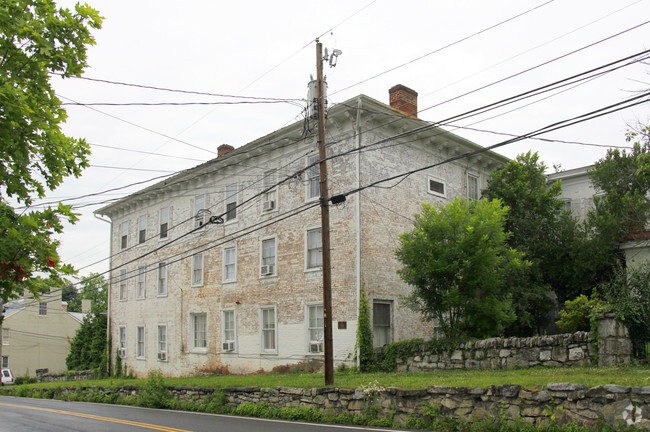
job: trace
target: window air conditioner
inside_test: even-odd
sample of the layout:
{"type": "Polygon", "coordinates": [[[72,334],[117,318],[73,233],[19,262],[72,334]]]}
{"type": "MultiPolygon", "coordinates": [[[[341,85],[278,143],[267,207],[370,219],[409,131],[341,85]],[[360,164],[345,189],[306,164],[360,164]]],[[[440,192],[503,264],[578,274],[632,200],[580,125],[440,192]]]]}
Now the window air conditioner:
{"type": "Polygon", "coordinates": [[[275,209],[275,201],[270,200],[268,201],[263,202],[263,211],[269,211],[275,209]]]}
{"type": "Polygon", "coordinates": [[[310,353],[319,353],[323,351],[323,343],[321,342],[311,342],[310,345],[309,349],[310,353]]]}
{"type": "Polygon", "coordinates": [[[120,348],[118,351],[118,354],[120,358],[124,358],[126,355],[125,349],[124,348],[120,348]]]}
{"type": "Polygon", "coordinates": [[[230,341],[231,342],[223,342],[222,345],[222,351],[234,351],[234,342],[230,341]]]}
{"type": "Polygon", "coordinates": [[[261,267],[261,274],[264,275],[272,275],[274,272],[274,265],[264,265],[262,266],[261,267]]]}
{"type": "Polygon", "coordinates": [[[166,352],[159,352],[158,355],[158,360],[162,361],[166,361],[167,359],[166,352]]]}

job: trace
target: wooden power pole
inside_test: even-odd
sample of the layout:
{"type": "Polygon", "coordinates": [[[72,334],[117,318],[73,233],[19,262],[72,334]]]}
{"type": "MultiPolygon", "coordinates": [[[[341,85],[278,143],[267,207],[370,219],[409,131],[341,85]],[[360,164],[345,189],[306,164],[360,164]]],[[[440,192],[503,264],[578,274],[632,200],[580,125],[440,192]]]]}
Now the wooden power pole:
{"type": "Polygon", "coordinates": [[[325,144],[325,127],[323,71],[323,65],[322,44],[316,39],[317,73],[317,103],[318,125],[319,174],[320,186],[321,225],[322,241],[322,258],[323,292],[324,334],[324,363],[325,385],[334,385],[333,360],[332,302],[331,289],[331,270],[330,237],[329,205],[328,186],[325,144]]]}

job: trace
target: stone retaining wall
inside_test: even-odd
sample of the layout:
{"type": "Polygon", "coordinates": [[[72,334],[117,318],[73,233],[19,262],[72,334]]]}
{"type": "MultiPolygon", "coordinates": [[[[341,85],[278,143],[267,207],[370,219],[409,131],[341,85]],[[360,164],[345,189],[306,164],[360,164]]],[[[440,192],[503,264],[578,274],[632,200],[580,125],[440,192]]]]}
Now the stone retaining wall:
{"type": "Polygon", "coordinates": [[[76,381],[96,379],[96,375],[95,371],[91,370],[86,370],[84,371],[74,371],[62,373],[53,373],[37,374],[37,380],[40,382],[48,382],[71,381],[76,381]]]}
{"type": "MultiPolygon", "coordinates": [[[[400,424],[404,425],[409,416],[421,417],[425,409],[435,406],[439,407],[440,414],[466,418],[470,416],[484,417],[491,415],[523,420],[528,423],[547,423],[552,416],[561,423],[570,421],[594,427],[603,422],[613,427],[624,425],[633,425],[642,430],[650,430],[650,386],[632,387],[608,385],[589,388],[575,384],[553,383],[540,390],[527,390],[518,385],[505,385],[480,388],[434,386],[423,389],[412,390],[388,387],[370,386],[364,389],[322,388],[307,389],[284,387],[269,388],[243,387],[223,389],[228,405],[237,406],[245,402],[262,403],[277,407],[311,407],[319,410],[337,413],[361,414],[368,409],[373,409],[385,416],[393,415],[400,424]]],[[[200,403],[207,396],[214,393],[216,389],[188,387],[168,387],[174,398],[200,403]]],[[[140,389],[134,386],[124,386],[118,388],[84,387],[85,391],[96,393],[117,392],[122,396],[137,396],[140,389]]],[[[62,392],[79,392],[78,387],[65,387],[62,392]]],[[[14,389],[5,387],[0,394],[12,394],[14,389]]]]}

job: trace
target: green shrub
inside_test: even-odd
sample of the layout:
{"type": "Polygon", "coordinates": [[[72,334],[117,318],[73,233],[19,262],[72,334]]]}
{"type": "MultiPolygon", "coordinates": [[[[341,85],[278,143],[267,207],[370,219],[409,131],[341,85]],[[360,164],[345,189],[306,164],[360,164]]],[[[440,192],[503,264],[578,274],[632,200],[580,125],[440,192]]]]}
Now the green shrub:
{"type": "Polygon", "coordinates": [[[360,371],[365,372],[375,370],[374,365],[374,360],[372,338],[372,332],[370,324],[370,315],[369,306],[364,288],[362,286],[360,291],[359,312],[356,337],[356,351],[359,352],[359,357],[360,371]]]}
{"type": "Polygon", "coordinates": [[[170,393],[166,386],[165,386],[162,374],[159,370],[151,370],[145,383],[142,387],[138,396],[138,405],[141,406],[151,408],[166,408],[170,403],[171,398],[170,393]]]}
{"type": "Polygon", "coordinates": [[[564,333],[573,333],[579,331],[592,331],[596,330],[595,326],[597,325],[596,320],[598,315],[604,306],[599,300],[594,297],[590,298],[584,295],[580,295],[573,300],[567,300],[565,303],[565,309],[560,312],[560,320],[556,323],[564,333]]]}

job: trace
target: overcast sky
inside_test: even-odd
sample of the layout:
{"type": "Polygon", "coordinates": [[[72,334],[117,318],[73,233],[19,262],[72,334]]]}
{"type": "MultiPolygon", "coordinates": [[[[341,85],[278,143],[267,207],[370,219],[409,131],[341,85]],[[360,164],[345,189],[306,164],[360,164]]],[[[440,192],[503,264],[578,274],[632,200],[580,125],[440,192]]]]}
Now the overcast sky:
{"type": "MultiPolygon", "coordinates": [[[[86,78],[199,92],[305,100],[310,73],[315,75],[315,39],[318,35],[326,48],[343,50],[335,68],[326,68],[330,106],[362,93],[387,104],[389,87],[403,84],[419,92],[419,106],[422,120],[437,121],[606,64],[650,48],[650,0],[499,0],[329,1],[168,1],[92,0],[88,3],[105,17],[103,28],[95,33],[97,44],[89,49],[86,78]]],[[[80,179],[69,180],[47,198],[80,205],[81,220],[62,235],[61,257],[86,273],[108,270],[109,225],[94,218],[92,212],[102,205],[88,205],[129,194],[152,183],[74,201],[64,200],[127,185],[191,167],[216,156],[216,148],[223,143],[240,146],[301,118],[302,102],[271,104],[152,106],[67,106],[69,118],[64,130],[68,135],[86,139],[92,147],[91,165],[80,179]]],[[[650,66],[637,63],[582,83],[450,124],[444,128],[486,147],[506,139],[497,133],[521,134],[619,102],[650,86],[650,66]]],[[[497,150],[510,158],[529,150],[538,151],[552,173],[554,164],[569,169],[591,164],[606,154],[606,146],[625,145],[625,131],[631,126],[650,123],[650,105],[646,103],[543,136],[550,139],[584,143],[580,145],[527,139],[497,150]]],[[[233,99],[166,92],[78,79],[52,79],[58,95],[65,103],[114,103],[221,102],[233,99]]],[[[72,1],[58,1],[59,6],[74,7],[72,1]]]]}

